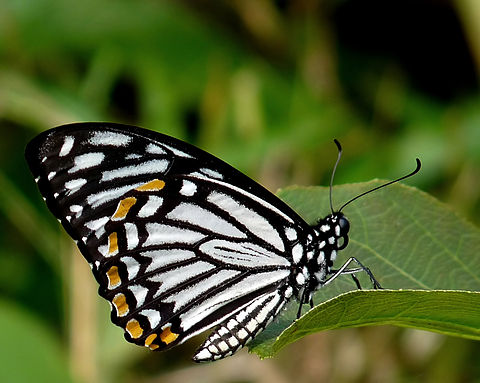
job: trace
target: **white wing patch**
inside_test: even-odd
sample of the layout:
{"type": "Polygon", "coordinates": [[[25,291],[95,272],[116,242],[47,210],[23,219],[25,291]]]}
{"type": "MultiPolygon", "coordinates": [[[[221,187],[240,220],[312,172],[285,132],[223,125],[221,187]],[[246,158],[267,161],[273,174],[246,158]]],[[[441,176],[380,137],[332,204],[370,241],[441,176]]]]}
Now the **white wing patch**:
{"type": "Polygon", "coordinates": [[[127,192],[139,186],[144,184],[144,181],[136,183],[115,188],[107,189],[97,193],[89,195],[86,200],[89,205],[93,208],[97,208],[99,206],[112,200],[115,200],[122,196],[127,192]]]}
{"type": "Polygon", "coordinates": [[[178,292],[172,295],[165,299],[165,302],[169,302],[174,303],[174,310],[177,310],[184,306],[190,302],[200,297],[209,290],[233,278],[242,272],[235,270],[221,270],[216,273],[202,280],[200,283],[194,284],[185,289],[182,289],[178,292]]]}
{"type": "Polygon", "coordinates": [[[120,168],[103,172],[101,182],[113,180],[119,178],[124,178],[146,174],[160,173],[164,173],[168,166],[169,162],[163,159],[157,159],[155,160],[147,161],[140,164],[127,166],[120,168]]]}
{"type": "Polygon", "coordinates": [[[250,231],[254,234],[263,239],[282,252],[285,250],[284,244],[278,232],[264,217],[233,199],[233,198],[222,193],[212,192],[207,198],[207,200],[226,212],[250,231]]]}
{"type": "Polygon", "coordinates": [[[162,146],[168,149],[174,153],[176,155],[180,157],[189,158],[193,158],[192,156],[184,152],[169,145],[162,143],[162,146]]]}
{"type": "Polygon", "coordinates": [[[75,217],[77,218],[81,216],[83,210],[83,206],[79,205],[71,205],[70,207],[70,211],[73,213],[75,213],[75,217]]]}
{"type": "Polygon", "coordinates": [[[298,243],[293,247],[292,252],[292,256],[295,263],[298,264],[301,260],[303,256],[303,246],[299,243],[298,243]]]}
{"type": "Polygon", "coordinates": [[[98,152],[91,152],[74,157],[74,166],[68,170],[68,173],[73,173],[83,169],[91,168],[92,167],[101,164],[105,157],[104,153],[98,152]]]}
{"type": "Polygon", "coordinates": [[[70,193],[72,193],[78,191],[81,187],[87,183],[87,180],[82,178],[78,178],[80,179],[76,179],[65,182],[65,185],[64,185],[66,189],[69,189],[70,193]]]}
{"type": "Polygon", "coordinates": [[[155,250],[143,252],[140,254],[142,257],[151,258],[151,262],[145,271],[148,273],[152,271],[156,270],[182,262],[190,259],[194,259],[196,256],[194,252],[189,250],[177,249],[162,249],[158,250],[155,250]]]}
{"type": "Polygon", "coordinates": [[[178,285],[187,281],[192,278],[196,277],[215,268],[215,266],[206,262],[198,261],[177,268],[159,273],[152,276],[148,278],[148,281],[160,283],[160,285],[155,294],[154,297],[157,297],[178,285]]]}
{"type": "Polygon", "coordinates": [[[137,307],[138,307],[142,306],[148,293],[148,289],[140,285],[133,285],[128,287],[128,288],[133,294],[134,295],[137,302],[137,307]]]}
{"type": "Polygon", "coordinates": [[[212,240],[203,243],[199,246],[199,250],[211,258],[216,260],[233,266],[240,267],[250,268],[254,269],[259,268],[273,266],[284,268],[290,268],[290,263],[287,259],[264,248],[250,242],[243,242],[239,243],[223,240],[212,240]]]}
{"type": "Polygon", "coordinates": [[[68,155],[73,147],[74,141],[75,141],[74,137],[70,136],[66,136],[68,137],[65,137],[64,142],[60,150],[59,155],[61,157],[68,155]]]}
{"type": "Polygon", "coordinates": [[[206,175],[210,177],[212,177],[218,179],[223,179],[223,178],[222,174],[212,169],[206,168],[201,168],[200,171],[201,172],[206,175]]]}
{"type": "Polygon", "coordinates": [[[185,196],[193,196],[197,190],[197,188],[196,184],[192,182],[187,180],[183,180],[182,186],[179,193],[185,196]]]}
{"type": "Polygon", "coordinates": [[[210,178],[198,172],[194,172],[189,174],[191,177],[205,181],[223,186],[231,190],[233,190],[243,195],[247,198],[256,201],[256,202],[279,215],[289,222],[294,224],[294,221],[290,217],[274,206],[270,204],[266,201],[238,187],[223,181],[218,180],[210,178]]]}
{"type": "Polygon", "coordinates": [[[285,230],[286,237],[291,241],[293,241],[297,239],[297,233],[295,229],[291,227],[287,227],[285,230]]]}
{"type": "Polygon", "coordinates": [[[137,247],[139,242],[138,231],[136,225],[132,223],[125,223],[125,229],[127,244],[127,250],[131,250],[136,248],[137,247]]]}
{"type": "Polygon", "coordinates": [[[93,132],[88,142],[93,145],[98,146],[109,146],[122,147],[126,146],[131,142],[132,138],[124,134],[114,132],[106,131],[97,131],[93,132]]]}
{"type": "Polygon", "coordinates": [[[180,203],[177,207],[167,214],[166,218],[189,223],[212,231],[213,232],[229,237],[246,238],[246,235],[234,226],[228,222],[209,211],[193,203],[180,203]]]}
{"type": "Polygon", "coordinates": [[[152,154],[166,155],[167,154],[164,149],[157,145],[150,143],[146,146],[146,152],[152,154]]]}
{"type": "Polygon", "coordinates": [[[128,279],[131,280],[136,277],[140,269],[140,264],[133,258],[129,256],[125,256],[120,259],[120,261],[124,263],[126,266],[128,274],[128,279]]]}
{"type": "Polygon", "coordinates": [[[151,216],[155,214],[162,205],[163,203],[163,198],[155,195],[149,195],[148,200],[142,207],[139,211],[138,213],[138,217],[141,218],[146,218],[151,216]]]}
{"type": "Polygon", "coordinates": [[[140,316],[141,315],[145,316],[149,320],[150,326],[153,329],[157,327],[161,320],[161,316],[159,310],[145,309],[140,312],[140,316]]]}
{"type": "Polygon", "coordinates": [[[145,240],[144,246],[159,245],[176,243],[180,243],[193,244],[197,242],[206,237],[204,234],[191,230],[173,226],[163,224],[153,223],[147,223],[146,228],[148,235],[146,242],[145,240]]]}
{"type": "Polygon", "coordinates": [[[104,229],[105,224],[109,221],[109,217],[105,216],[85,223],[85,226],[89,229],[95,232],[96,237],[99,238],[104,232],[105,234],[105,227],[104,229]]]}

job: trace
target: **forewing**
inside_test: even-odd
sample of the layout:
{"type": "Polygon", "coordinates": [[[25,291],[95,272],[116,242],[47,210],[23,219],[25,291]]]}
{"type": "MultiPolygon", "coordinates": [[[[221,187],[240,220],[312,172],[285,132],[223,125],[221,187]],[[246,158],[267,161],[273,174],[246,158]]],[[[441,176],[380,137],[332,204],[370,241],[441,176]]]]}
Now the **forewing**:
{"type": "Polygon", "coordinates": [[[89,123],[67,125],[42,133],[27,146],[26,157],[40,190],[50,209],[77,243],[100,285],[99,294],[112,303],[112,321],[126,330],[126,340],[155,349],[171,347],[233,315],[264,294],[286,287],[290,275],[291,249],[309,226],[286,205],[258,184],[222,161],[186,143],[158,133],[124,125],[89,123]]]}

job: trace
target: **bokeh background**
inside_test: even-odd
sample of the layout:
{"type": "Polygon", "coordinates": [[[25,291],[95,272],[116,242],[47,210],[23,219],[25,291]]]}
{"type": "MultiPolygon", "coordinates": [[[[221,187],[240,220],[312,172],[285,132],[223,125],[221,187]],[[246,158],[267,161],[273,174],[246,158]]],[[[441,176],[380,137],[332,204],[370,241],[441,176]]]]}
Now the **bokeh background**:
{"type": "Polygon", "coordinates": [[[480,382],[480,343],[424,332],[388,327],[339,330],[310,336],[282,351],[276,359],[263,361],[243,351],[236,357],[208,365],[195,365],[189,361],[198,339],[165,353],[152,353],[124,342],[121,330],[110,323],[108,303],[99,298],[89,268],[44,205],[22,157],[25,144],[36,134],[55,125],[77,121],[113,121],[139,125],[181,138],[211,152],[253,177],[271,190],[290,185],[326,185],[337,153],[331,139],[338,138],[344,147],[344,156],[336,178],[336,184],[399,176],[412,169],[417,156],[423,160],[422,172],[407,182],[429,192],[478,225],[480,221],[480,96],[479,92],[480,46],[480,3],[476,0],[276,0],[189,0],[173,1],[151,0],[0,0],[0,381],[5,382],[298,382],[480,382]]]}

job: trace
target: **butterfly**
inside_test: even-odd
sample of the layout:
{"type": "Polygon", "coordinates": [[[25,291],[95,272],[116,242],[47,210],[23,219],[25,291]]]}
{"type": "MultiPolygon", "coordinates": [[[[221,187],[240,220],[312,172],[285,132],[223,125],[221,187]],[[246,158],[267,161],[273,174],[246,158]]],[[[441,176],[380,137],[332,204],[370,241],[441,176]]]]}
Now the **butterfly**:
{"type": "MultiPolygon", "coordinates": [[[[111,321],[125,330],[125,340],[153,350],[167,350],[208,329],[215,328],[192,357],[195,362],[213,361],[232,355],[259,334],[279,313],[288,301],[295,297],[300,302],[298,317],[305,302],[313,306],[313,293],[342,275],[349,274],[361,288],[355,274],[362,271],[367,273],[375,289],[380,287],[370,270],[353,257],[337,270],[332,267],[338,252],[348,245],[349,222],[341,211],[350,202],[376,188],[357,196],[312,226],[307,223],[287,205],[260,185],[221,160],[200,149],[172,137],[137,127],[110,123],[77,123],[61,126],[41,133],[27,145],[25,156],[40,191],[48,207],[75,242],[90,266],[99,286],[99,295],[111,303],[111,321]]],[[[417,158],[417,169],[410,174],[383,186],[415,174],[421,166],[417,158]]],[[[341,145],[335,140],[339,150],[335,170],[341,155],[341,145]]]]}

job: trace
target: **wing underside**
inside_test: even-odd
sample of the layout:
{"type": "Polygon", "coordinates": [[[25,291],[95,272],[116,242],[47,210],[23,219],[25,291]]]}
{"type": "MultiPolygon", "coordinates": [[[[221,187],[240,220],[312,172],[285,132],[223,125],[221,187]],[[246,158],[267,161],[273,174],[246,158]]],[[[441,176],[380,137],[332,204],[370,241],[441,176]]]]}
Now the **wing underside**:
{"type": "MultiPolygon", "coordinates": [[[[270,303],[269,317],[256,327],[261,329],[284,303],[278,292],[288,287],[291,262],[291,249],[307,226],[291,209],[259,185],[228,165],[205,152],[167,136],[134,128],[111,124],[75,124],[45,132],[30,143],[26,152],[27,160],[47,204],[79,246],[100,285],[99,293],[112,304],[112,321],[126,330],[126,340],[155,349],[165,349],[180,343],[200,332],[253,308],[260,302],[270,303]]],[[[206,359],[215,359],[217,355],[225,355],[223,342],[219,352],[212,353],[206,359]]],[[[238,339],[240,347],[247,342],[243,339],[238,339]]],[[[238,328],[246,326],[238,320],[238,328]]]]}

